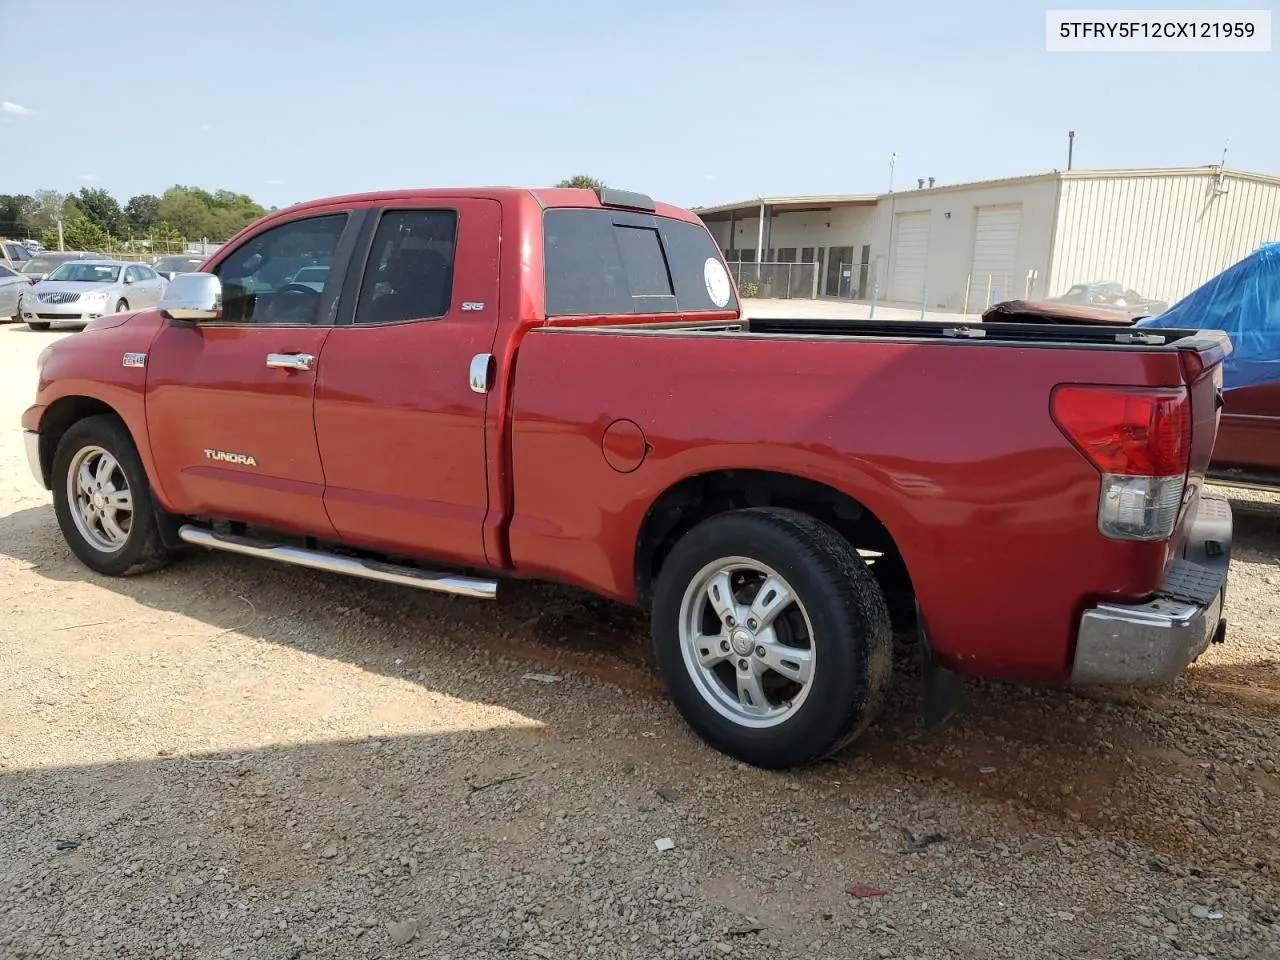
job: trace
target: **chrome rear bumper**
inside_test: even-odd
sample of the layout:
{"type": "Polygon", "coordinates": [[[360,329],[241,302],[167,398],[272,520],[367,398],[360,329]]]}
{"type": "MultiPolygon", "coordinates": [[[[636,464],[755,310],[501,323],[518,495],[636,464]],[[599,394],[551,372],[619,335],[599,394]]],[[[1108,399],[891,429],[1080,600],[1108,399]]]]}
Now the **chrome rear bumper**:
{"type": "Polygon", "coordinates": [[[1174,680],[1214,642],[1224,642],[1227,621],[1223,617],[1232,538],[1232,518],[1229,501],[1219,493],[1201,490],[1196,519],[1192,523],[1183,556],[1170,567],[1164,584],[1151,601],[1135,605],[1103,603],[1083,612],[1079,628],[1071,677],[1072,684],[1158,685],[1174,680]]]}

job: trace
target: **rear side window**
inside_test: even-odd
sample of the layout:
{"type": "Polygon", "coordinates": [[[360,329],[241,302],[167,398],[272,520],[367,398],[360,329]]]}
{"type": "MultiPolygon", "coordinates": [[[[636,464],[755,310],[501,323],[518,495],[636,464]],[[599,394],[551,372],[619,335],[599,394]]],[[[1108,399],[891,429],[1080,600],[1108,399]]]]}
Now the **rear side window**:
{"type": "Polygon", "coordinates": [[[544,213],[546,311],[548,316],[598,316],[652,313],[684,313],[731,310],[737,306],[717,245],[701,225],[649,215],[609,210],[557,209],[544,213]]]}

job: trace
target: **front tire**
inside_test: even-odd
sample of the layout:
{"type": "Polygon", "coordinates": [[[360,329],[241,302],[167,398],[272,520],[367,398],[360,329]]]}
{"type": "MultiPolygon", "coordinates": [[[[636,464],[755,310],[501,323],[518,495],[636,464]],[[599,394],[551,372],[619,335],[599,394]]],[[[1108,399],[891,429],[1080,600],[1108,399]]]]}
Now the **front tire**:
{"type": "Polygon", "coordinates": [[[112,576],[129,576],[162,567],[173,557],[161,541],[154,502],[146,473],[128,430],[116,416],[100,415],[75,422],[61,438],[54,456],[52,482],[55,511],[63,536],[77,558],[94,572],[112,576]]]}
{"type": "Polygon", "coordinates": [[[121,299],[116,303],[114,313],[121,313],[127,311],[129,307],[127,300],[121,299]]]}
{"type": "Polygon", "coordinates": [[[655,586],[652,626],[657,662],[673,701],[693,730],[712,747],[757,767],[775,769],[809,764],[837,751],[861,734],[879,713],[892,672],[892,635],[886,601],[871,571],[848,541],[826,524],[797,511],[763,508],[734,511],[707,519],[680,539],[664,562],[655,586]]]}

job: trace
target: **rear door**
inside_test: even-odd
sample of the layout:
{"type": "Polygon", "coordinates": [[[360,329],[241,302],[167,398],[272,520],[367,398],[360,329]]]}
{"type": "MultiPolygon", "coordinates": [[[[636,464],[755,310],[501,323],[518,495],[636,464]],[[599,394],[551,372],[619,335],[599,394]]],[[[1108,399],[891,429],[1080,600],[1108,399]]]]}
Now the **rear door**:
{"type": "Polygon", "coordinates": [[[287,279],[302,265],[314,262],[348,262],[364,212],[339,209],[299,216],[249,236],[211,268],[223,283],[223,312],[217,321],[188,322],[166,319],[147,356],[147,419],[154,460],[170,507],[177,512],[253,522],[317,536],[334,536],[323,503],[324,477],[317,448],[313,416],[317,359],[332,328],[332,313],[341,291],[342,269],[333,270],[322,292],[291,286],[287,279]]]}
{"type": "Polygon", "coordinates": [[[395,553],[424,556],[465,565],[487,565],[481,532],[488,505],[485,426],[490,393],[470,386],[472,363],[492,350],[498,318],[501,205],[492,199],[417,200],[376,211],[361,243],[363,254],[353,263],[334,327],[319,358],[315,404],[316,437],[326,479],[325,506],[342,540],[395,553]]]}

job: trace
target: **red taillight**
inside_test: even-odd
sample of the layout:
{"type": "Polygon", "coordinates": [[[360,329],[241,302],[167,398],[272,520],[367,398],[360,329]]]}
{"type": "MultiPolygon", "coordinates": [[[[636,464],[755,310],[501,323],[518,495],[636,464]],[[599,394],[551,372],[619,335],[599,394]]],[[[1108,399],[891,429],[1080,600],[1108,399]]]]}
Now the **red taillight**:
{"type": "Polygon", "coordinates": [[[1188,394],[1185,388],[1133,388],[1087,385],[1062,385],[1055,389],[1052,399],[1052,414],[1059,427],[1102,473],[1119,476],[1164,477],[1181,476],[1187,472],[1190,447],[1190,415],[1188,394]]]}

